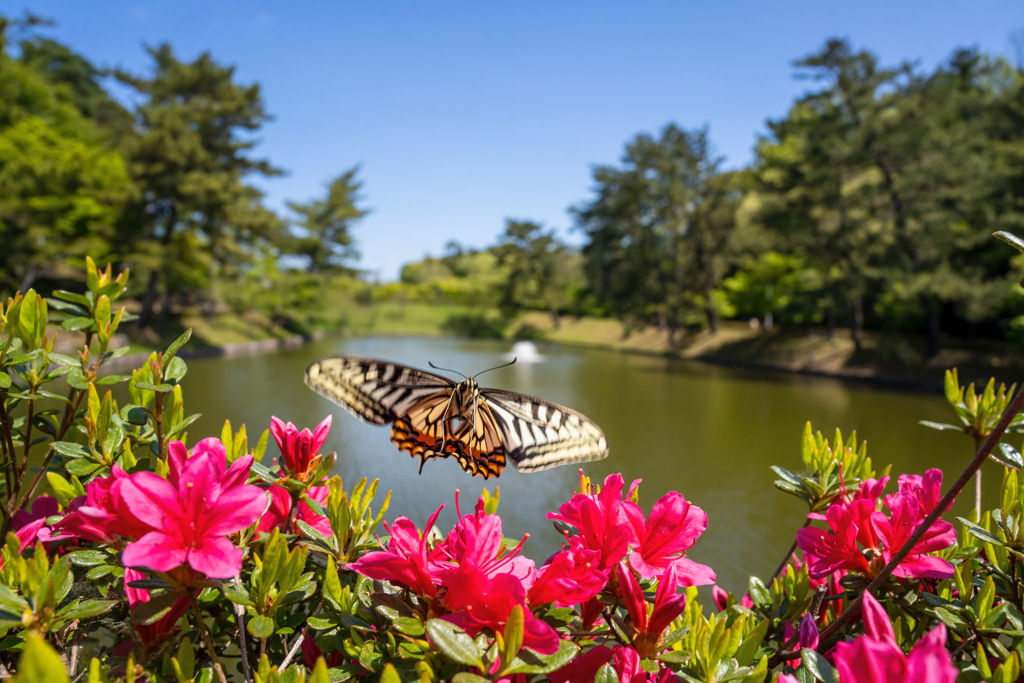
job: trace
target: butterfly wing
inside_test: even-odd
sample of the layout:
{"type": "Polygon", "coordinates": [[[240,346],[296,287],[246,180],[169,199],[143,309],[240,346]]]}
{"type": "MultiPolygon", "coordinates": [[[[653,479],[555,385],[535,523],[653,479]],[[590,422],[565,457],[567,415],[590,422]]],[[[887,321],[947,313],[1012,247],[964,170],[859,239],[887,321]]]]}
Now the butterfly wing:
{"type": "Polygon", "coordinates": [[[494,389],[481,389],[481,394],[497,427],[501,431],[505,450],[521,472],[533,472],[563,465],[598,460],[607,457],[609,451],[605,434],[593,421],[580,413],[560,405],[518,393],[494,389]]]}
{"type": "Polygon", "coordinates": [[[339,405],[361,419],[379,425],[390,423],[407,414],[417,405],[434,407],[450,398],[455,383],[444,377],[403,365],[357,356],[347,355],[323,358],[310,365],[305,373],[305,382],[312,390],[339,405]]]}

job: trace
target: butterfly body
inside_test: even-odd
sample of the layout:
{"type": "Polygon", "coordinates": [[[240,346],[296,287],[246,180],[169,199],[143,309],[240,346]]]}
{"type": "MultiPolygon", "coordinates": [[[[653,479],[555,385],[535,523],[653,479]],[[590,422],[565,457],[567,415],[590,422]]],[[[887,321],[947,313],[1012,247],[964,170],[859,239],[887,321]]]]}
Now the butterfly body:
{"type": "Polygon", "coordinates": [[[391,439],[400,449],[421,460],[421,467],[428,459],[454,457],[467,472],[487,478],[499,476],[510,459],[521,472],[537,471],[561,465],[600,459],[608,455],[607,441],[601,429],[588,418],[566,407],[514,392],[482,388],[472,379],[455,382],[445,377],[406,366],[358,356],[337,356],[318,360],[307,369],[305,380],[309,387],[365,421],[380,425],[392,423],[391,439]]]}

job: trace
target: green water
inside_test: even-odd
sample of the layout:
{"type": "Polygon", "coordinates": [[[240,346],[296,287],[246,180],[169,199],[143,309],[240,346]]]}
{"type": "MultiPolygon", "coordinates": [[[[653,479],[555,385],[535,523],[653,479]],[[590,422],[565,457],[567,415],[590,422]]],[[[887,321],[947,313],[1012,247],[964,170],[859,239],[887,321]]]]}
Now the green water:
{"type": "MultiPolygon", "coordinates": [[[[774,489],[770,464],[799,469],[800,432],[808,419],[830,439],[836,428],[858,430],[877,466],[893,463],[893,473],[916,473],[939,466],[951,482],[970,458],[971,442],[963,435],[920,428],[918,420],[951,421],[951,411],[940,396],[894,392],[831,379],[725,368],[701,363],[539,345],[544,361],[500,369],[481,377],[483,384],[531,394],[573,407],[595,420],[607,432],[611,457],[584,467],[586,474],[599,480],[620,471],[628,482],[642,477],[641,502],[645,510],[666,491],[677,490],[709,513],[709,528],[687,556],[715,567],[722,585],[734,590],[744,586],[749,574],[770,575],[802,522],[803,503],[774,489]]],[[[428,361],[469,374],[503,363],[509,343],[445,339],[367,338],[325,340],[272,354],[193,360],[184,383],[187,413],[200,412],[204,415],[189,431],[190,441],[218,433],[226,417],[257,432],[268,426],[271,414],[309,428],[331,413],[335,425],[324,450],[339,452],[337,472],[349,486],[361,477],[381,479],[381,489],[395,491],[387,519],[403,514],[421,525],[439,504],[448,504],[438,523],[445,532],[454,522],[454,489],[461,489],[463,510],[471,507],[485,482],[464,473],[453,460],[429,462],[418,476],[417,462],[390,444],[388,429],[365,424],[303,386],[303,369],[317,357],[351,352],[426,367],[428,361]]],[[[567,467],[524,475],[509,467],[497,482],[491,479],[486,486],[501,485],[501,512],[507,537],[532,534],[524,550],[540,561],[557,549],[560,538],[544,515],[569,498],[578,481],[577,467],[567,467]]],[[[994,502],[998,490],[999,466],[987,466],[986,497],[994,502]]],[[[966,512],[964,495],[954,514],[966,512]]],[[[278,453],[272,444],[266,460],[278,453]]]]}

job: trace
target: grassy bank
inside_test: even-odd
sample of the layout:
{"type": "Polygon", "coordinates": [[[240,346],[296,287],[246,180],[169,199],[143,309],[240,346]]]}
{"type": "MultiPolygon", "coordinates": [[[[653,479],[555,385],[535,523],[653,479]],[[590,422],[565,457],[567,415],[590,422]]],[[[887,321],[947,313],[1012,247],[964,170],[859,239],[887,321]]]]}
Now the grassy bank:
{"type": "MultiPolygon", "coordinates": [[[[626,333],[624,326],[614,319],[563,316],[557,326],[546,312],[525,312],[510,321],[501,320],[497,310],[468,307],[389,302],[366,305],[351,304],[338,313],[332,331],[360,335],[481,336],[511,339],[524,338],[629,353],[673,356],[732,365],[855,378],[910,386],[939,387],[945,368],[957,367],[965,381],[983,381],[992,376],[1010,382],[1024,378],[1024,356],[1017,345],[1007,342],[948,339],[946,348],[936,357],[926,358],[924,338],[869,334],[858,351],[847,330],[839,330],[832,340],[822,331],[762,331],[739,322],[725,321],[716,335],[705,331],[685,334],[673,349],[666,332],[650,327],[626,333]]],[[[126,324],[126,335],[117,345],[128,343],[134,353],[163,348],[188,328],[194,329],[190,347],[199,349],[294,337],[298,331],[284,327],[259,314],[224,311],[211,315],[185,310],[143,331],[126,324]]],[[[60,331],[64,345],[80,343],[79,334],[60,331]]]]}

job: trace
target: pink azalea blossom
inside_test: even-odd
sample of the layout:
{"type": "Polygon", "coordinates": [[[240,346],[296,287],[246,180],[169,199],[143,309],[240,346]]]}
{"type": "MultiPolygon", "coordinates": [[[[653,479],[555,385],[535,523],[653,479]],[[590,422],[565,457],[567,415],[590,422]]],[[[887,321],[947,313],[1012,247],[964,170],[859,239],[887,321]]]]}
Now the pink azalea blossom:
{"type": "Polygon", "coordinates": [[[130,476],[119,466],[115,464],[110,477],[93,479],[86,487],[86,496],[75,499],[69,506],[69,514],[53,526],[54,531],[65,537],[81,538],[106,545],[120,545],[123,537],[134,541],[149,532],[151,528],[137,517],[120,494],[121,488],[130,476]]]}
{"type": "Polygon", "coordinates": [[[604,665],[612,661],[615,655],[615,650],[606,646],[596,646],[579,655],[567,664],[553,672],[547,673],[547,678],[553,683],[593,683],[599,669],[604,665]]]}
{"type": "MultiPolygon", "coordinates": [[[[584,547],[601,551],[601,569],[611,569],[627,554],[630,544],[637,545],[638,539],[626,511],[627,507],[637,507],[634,503],[622,500],[624,481],[621,474],[612,474],[607,477],[599,492],[592,494],[577,493],[567,502],[561,505],[558,513],[549,513],[546,517],[570,524],[579,531],[579,537],[584,547]]],[[[629,496],[639,483],[637,479],[625,495],[629,496]]]]}
{"type": "Polygon", "coordinates": [[[630,617],[633,629],[633,645],[643,658],[652,658],[657,656],[662,635],[667,627],[686,609],[686,596],[676,592],[680,584],[677,574],[686,570],[675,564],[670,565],[658,582],[653,608],[649,614],[647,600],[644,593],[629,567],[623,562],[618,565],[618,580],[622,598],[630,617]]]}
{"type": "Polygon", "coordinates": [[[558,650],[560,640],[556,631],[546,623],[534,617],[526,604],[526,591],[521,581],[511,573],[498,573],[490,577],[471,563],[466,563],[442,572],[441,582],[446,588],[443,598],[444,605],[453,612],[442,618],[464,629],[473,638],[485,628],[497,633],[504,631],[505,624],[514,607],[521,606],[524,617],[524,632],[523,645],[542,655],[552,654],[558,650]]]}
{"type": "Polygon", "coordinates": [[[863,606],[865,634],[851,642],[839,642],[835,649],[835,664],[843,683],[954,683],[959,673],[945,648],[946,638],[946,628],[941,624],[927,634],[906,655],[898,646],[890,620],[878,601],[869,593],[863,593],[863,606]]]}
{"type": "Polygon", "coordinates": [[[213,578],[229,578],[238,574],[241,568],[242,553],[226,536],[255,523],[267,507],[267,493],[255,486],[237,483],[247,478],[253,456],[243,456],[225,471],[221,460],[212,451],[191,457],[178,467],[175,484],[148,472],[138,472],[120,482],[119,496],[138,519],[150,527],[150,531],[126,547],[122,558],[125,566],[149,568],[154,571],[168,571],[186,563],[196,571],[213,578]]]}
{"type": "Polygon", "coordinates": [[[59,505],[56,499],[50,496],[43,495],[38,497],[33,503],[31,512],[24,510],[17,511],[12,519],[11,528],[15,533],[21,543],[20,549],[24,550],[36,541],[48,542],[52,540],[52,531],[46,524],[47,518],[60,514],[59,505]]]}
{"type": "Polygon", "coordinates": [[[711,568],[682,557],[707,528],[707,515],[702,509],[686,501],[683,495],[671,490],[660,498],[653,507],[649,518],[645,520],[639,506],[624,504],[623,508],[632,525],[637,541],[637,547],[629,553],[629,563],[643,578],[650,579],[662,576],[670,565],[676,565],[681,587],[709,584],[715,582],[715,573],[711,568]]]}
{"type": "Polygon", "coordinates": [[[528,592],[527,599],[530,604],[536,605],[554,603],[560,606],[574,605],[594,598],[602,591],[608,580],[608,571],[597,568],[600,561],[600,551],[586,549],[577,543],[568,549],[556,553],[545,566],[538,571],[537,578],[528,592]]]}
{"type": "MultiPolygon", "coordinates": [[[[499,573],[511,574],[521,581],[527,589],[533,584],[535,570],[534,561],[520,555],[524,540],[510,552],[505,546],[501,520],[498,514],[486,514],[484,498],[479,497],[473,512],[461,517],[443,543],[438,546],[438,552],[446,556],[451,563],[459,565],[471,565],[483,572],[486,576],[492,577],[499,573]]],[[[458,510],[458,499],[456,495],[456,505],[458,510]]]]}
{"type": "Polygon", "coordinates": [[[312,669],[319,658],[323,657],[328,667],[331,668],[338,667],[344,663],[344,655],[339,651],[335,650],[329,653],[325,656],[312,634],[307,631],[303,636],[303,639],[300,647],[306,664],[308,668],[312,669]]]}
{"type": "MultiPolygon", "coordinates": [[[[812,579],[822,579],[837,572],[857,572],[869,576],[874,576],[904,544],[938,501],[942,477],[941,471],[932,469],[923,476],[907,475],[899,477],[899,491],[884,498],[884,504],[890,514],[877,510],[879,497],[887,480],[868,480],[851,500],[838,500],[828,508],[824,518],[830,530],[808,527],[797,532],[797,541],[805,556],[812,579]]],[[[953,574],[953,566],[944,560],[927,554],[947,548],[956,541],[955,529],[948,522],[938,518],[894,572],[895,576],[903,578],[950,578],[953,574]]],[[[821,520],[821,514],[810,516],[821,520]]]]}
{"type": "Polygon", "coordinates": [[[328,415],[312,432],[307,428],[301,431],[291,422],[286,423],[276,417],[271,417],[271,432],[279,447],[282,457],[282,469],[287,473],[303,479],[314,466],[314,461],[329,433],[332,422],[332,416],[328,415]]]}
{"type": "Polygon", "coordinates": [[[442,505],[431,515],[423,532],[419,531],[413,522],[404,517],[398,517],[390,527],[386,527],[391,536],[385,550],[367,553],[351,564],[347,565],[349,569],[373,579],[389,581],[413,590],[417,595],[428,598],[435,598],[439,583],[440,553],[430,549],[428,545],[429,533],[444,506],[442,505]]]}
{"type": "MultiPolygon", "coordinates": [[[[148,624],[133,623],[139,642],[146,648],[163,642],[175,635],[177,622],[189,607],[188,599],[180,595],[170,610],[154,623],[148,624]]],[[[147,579],[146,575],[132,568],[125,568],[124,587],[130,610],[133,614],[140,605],[150,600],[150,592],[145,589],[130,587],[130,583],[138,580],[147,579]]]]}
{"type": "MultiPolygon", "coordinates": [[[[317,513],[304,500],[300,501],[292,525],[286,529],[286,524],[291,516],[292,504],[292,498],[290,493],[286,488],[279,486],[271,486],[268,490],[271,501],[269,507],[260,520],[257,530],[260,533],[269,533],[275,528],[288,533],[298,533],[298,528],[294,521],[302,521],[328,537],[333,533],[328,518],[317,513]]],[[[320,504],[326,504],[329,489],[325,486],[315,486],[309,488],[306,493],[309,498],[320,504]]]]}

